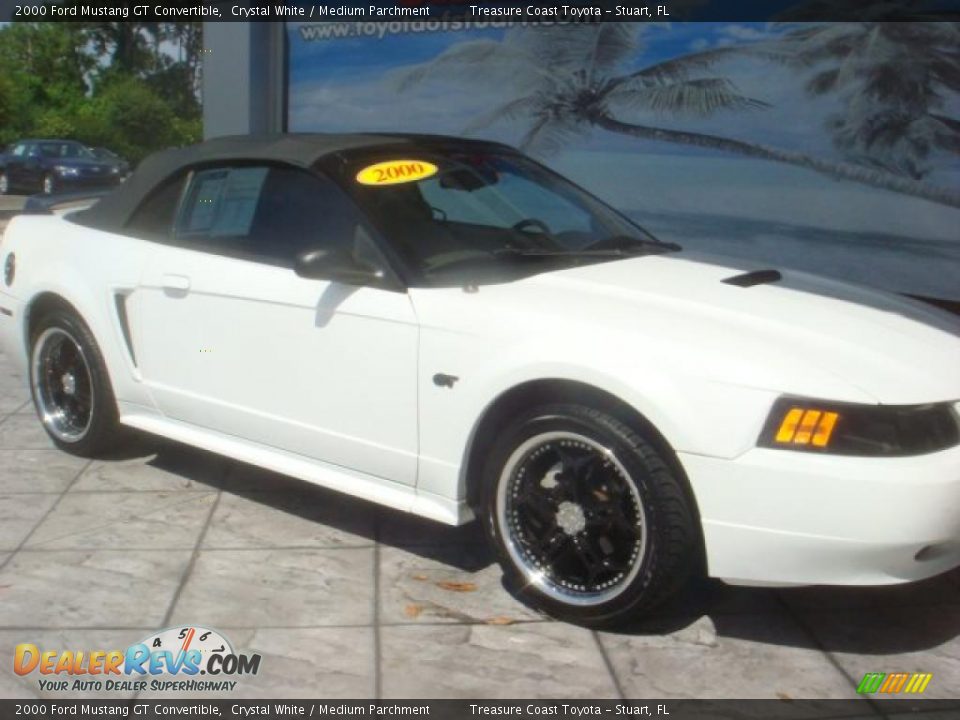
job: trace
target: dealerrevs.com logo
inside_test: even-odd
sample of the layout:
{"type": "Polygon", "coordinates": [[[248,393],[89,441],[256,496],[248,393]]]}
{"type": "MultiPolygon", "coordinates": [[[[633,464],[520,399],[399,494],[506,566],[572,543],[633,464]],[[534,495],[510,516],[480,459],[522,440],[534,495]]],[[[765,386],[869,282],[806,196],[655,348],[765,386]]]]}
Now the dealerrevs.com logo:
{"type": "Polygon", "coordinates": [[[219,632],[198,625],[166,629],[130,646],[125,650],[42,649],[31,643],[17,644],[14,654],[14,672],[22,677],[37,673],[39,689],[45,691],[82,691],[125,692],[151,690],[158,691],[233,691],[238,683],[235,677],[258,674],[261,658],[259,654],[240,654],[235,652],[230,642],[219,632]]]}

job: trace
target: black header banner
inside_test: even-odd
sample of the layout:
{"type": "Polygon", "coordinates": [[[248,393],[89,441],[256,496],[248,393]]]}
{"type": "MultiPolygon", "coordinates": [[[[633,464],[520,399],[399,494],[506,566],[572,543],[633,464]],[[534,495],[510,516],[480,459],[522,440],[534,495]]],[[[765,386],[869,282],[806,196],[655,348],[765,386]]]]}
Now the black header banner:
{"type": "Polygon", "coordinates": [[[0,21],[209,21],[394,22],[398,21],[496,23],[618,22],[751,21],[869,21],[960,20],[960,0],[658,0],[651,2],[640,0],[476,0],[470,3],[457,0],[371,0],[365,3],[357,2],[290,0],[271,3],[264,0],[207,0],[152,2],[145,0],[138,2],[103,0],[0,0],[0,21]]]}
{"type": "Polygon", "coordinates": [[[921,719],[929,712],[934,717],[956,717],[960,710],[960,700],[878,700],[865,698],[852,700],[579,700],[293,700],[108,700],[0,700],[0,720],[19,718],[84,718],[113,717],[153,719],[158,718],[232,719],[345,718],[433,718],[437,720],[456,720],[510,718],[518,720],[577,720],[600,717],[607,718],[678,720],[720,720],[724,719],[807,720],[880,717],[894,715],[921,719]]]}

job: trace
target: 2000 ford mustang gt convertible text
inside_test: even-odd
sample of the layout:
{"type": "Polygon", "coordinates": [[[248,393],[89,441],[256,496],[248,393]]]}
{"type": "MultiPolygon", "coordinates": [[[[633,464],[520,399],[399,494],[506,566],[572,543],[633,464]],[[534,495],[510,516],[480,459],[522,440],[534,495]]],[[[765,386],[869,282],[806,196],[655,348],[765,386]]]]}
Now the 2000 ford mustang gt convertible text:
{"type": "Polygon", "coordinates": [[[39,417],[57,446],[72,453],[93,454],[118,437],[118,424],[141,429],[454,525],[480,516],[512,587],[556,617],[594,625],[616,623],[665,601],[693,572],[745,583],[887,584],[924,578],[960,565],[960,326],[954,317],[922,303],[821,278],[689,253],[652,237],[581,189],[505,145],[440,137],[385,135],[291,135],[268,138],[225,138],[153,156],[128,182],[90,208],[61,216],[22,216],[12,220],[0,247],[5,274],[0,292],[0,338],[29,380],[39,417]]]}

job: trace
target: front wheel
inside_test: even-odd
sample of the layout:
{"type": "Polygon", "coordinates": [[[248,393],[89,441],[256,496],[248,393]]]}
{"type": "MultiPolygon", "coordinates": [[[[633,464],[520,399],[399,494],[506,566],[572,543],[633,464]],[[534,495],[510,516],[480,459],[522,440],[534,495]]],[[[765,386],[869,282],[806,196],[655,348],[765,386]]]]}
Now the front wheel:
{"type": "Polygon", "coordinates": [[[31,336],[30,381],[34,405],[46,432],[60,449],[80,456],[92,456],[108,448],[115,440],[118,428],[116,404],[102,355],[90,331],[82,321],[69,311],[57,310],[42,317],[35,326],[31,336]]]}
{"type": "Polygon", "coordinates": [[[0,195],[6,195],[10,193],[10,185],[8,175],[4,172],[0,172],[0,195]]]}
{"type": "Polygon", "coordinates": [[[514,421],[496,440],[485,469],[485,526],[509,583],[534,606],[559,619],[594,627],[620,625],[654,608],[675,593],[699,565],[695,515],[683,483],[651,438],[603,411],[573,404],[538,407],[514,421]]]}
{"type": "Polygon", "coordinates": [[[52,195],[56,190],[56,183],[55,179],[52,175],[48,174],[43,177],[42,184],[42,193],[46,195],[52,195]]]}

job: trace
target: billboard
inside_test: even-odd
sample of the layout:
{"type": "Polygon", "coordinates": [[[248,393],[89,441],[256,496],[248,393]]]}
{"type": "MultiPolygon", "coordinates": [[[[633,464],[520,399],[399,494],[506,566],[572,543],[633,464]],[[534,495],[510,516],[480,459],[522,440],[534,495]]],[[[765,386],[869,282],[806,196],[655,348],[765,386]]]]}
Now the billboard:
{"type": "Polygon", "coordinates": [[[960,100],[948,80],[958,31],[953,23],[648,23],[538,24],[479,22],[400,21],[288,23],[288,129],[292,131],[405,131],[489,138],[517,145],[614,205],[659,237],[696,250],[747,258],[770,266],[795,268],[907,293],[960,301],[960,100]]]}

